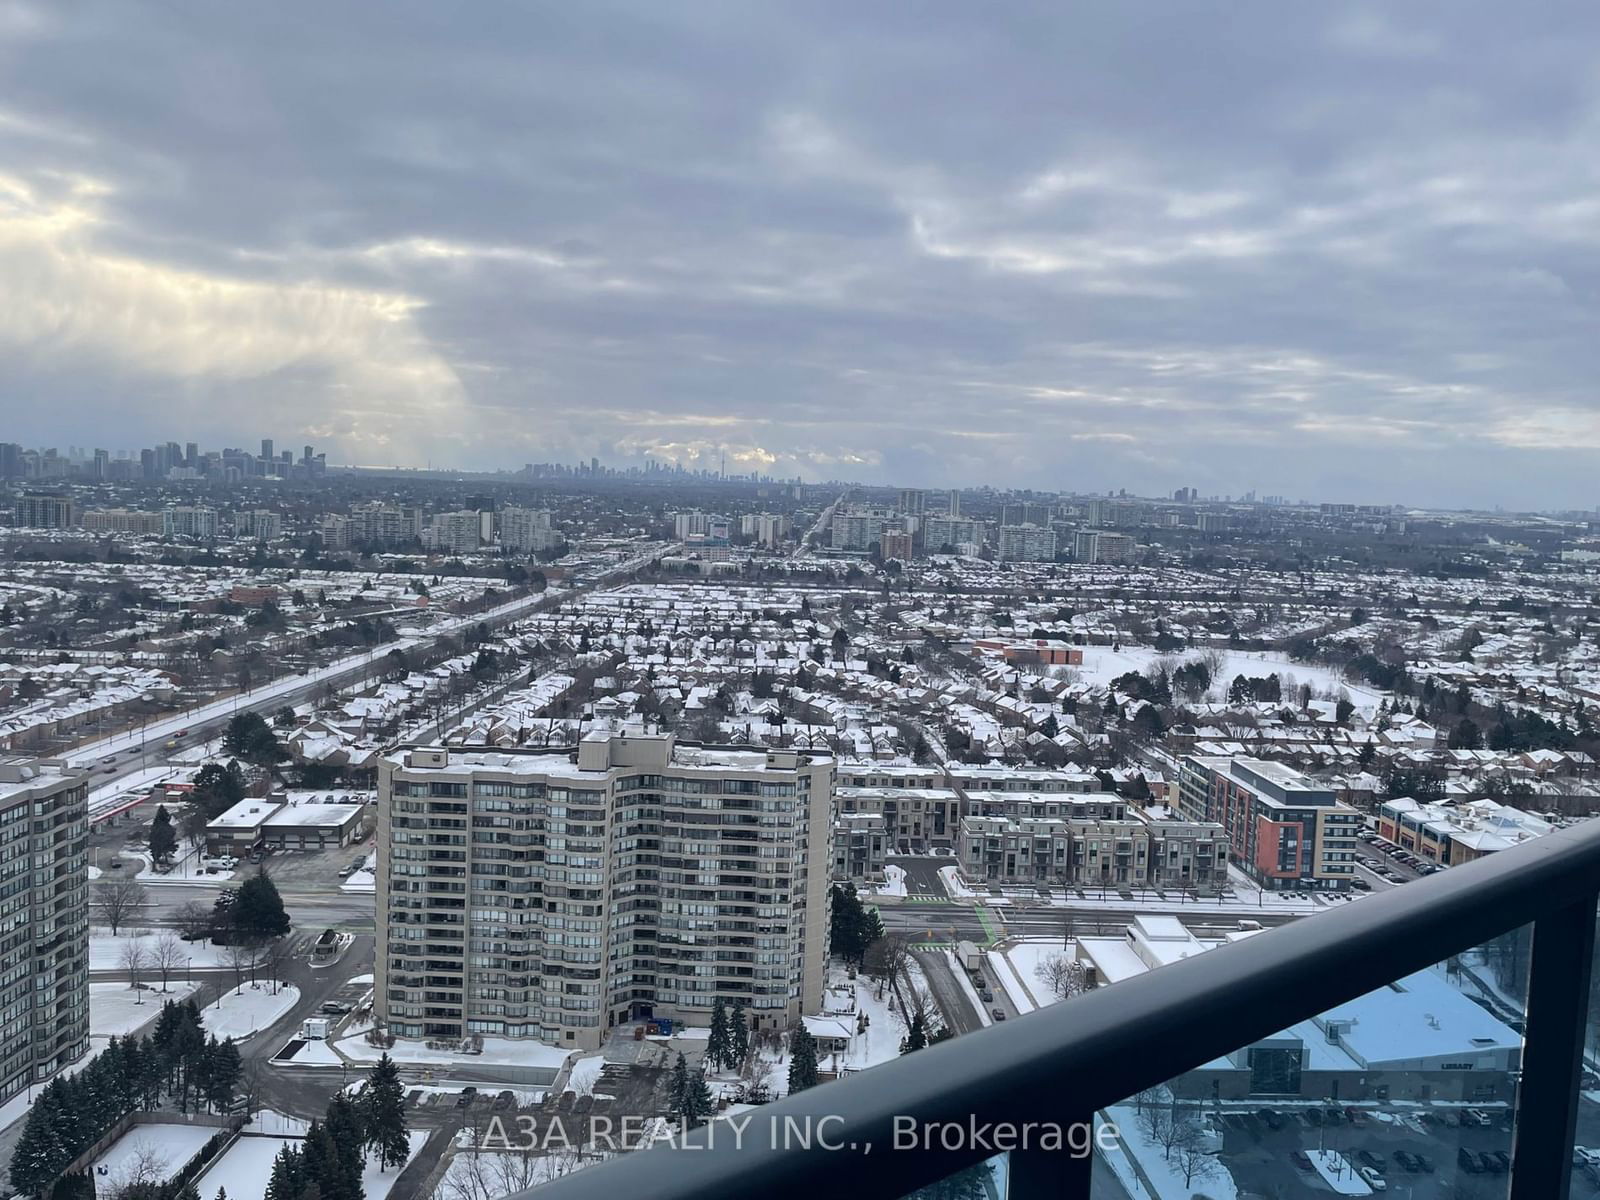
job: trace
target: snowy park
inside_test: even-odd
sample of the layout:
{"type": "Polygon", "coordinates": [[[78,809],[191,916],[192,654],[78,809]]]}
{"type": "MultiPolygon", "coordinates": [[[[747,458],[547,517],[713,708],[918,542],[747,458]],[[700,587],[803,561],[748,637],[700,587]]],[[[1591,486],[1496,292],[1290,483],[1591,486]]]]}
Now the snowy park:
{"type": "Polygon", "coordinates": [[[241,1041],[271,1026],[293,1009],[300,996],[298,989],[291,985],[257,982],[228,990],[201,1013],[202,1021],[207,1031],[220,1039],[231,1037],[241,1041]]]}

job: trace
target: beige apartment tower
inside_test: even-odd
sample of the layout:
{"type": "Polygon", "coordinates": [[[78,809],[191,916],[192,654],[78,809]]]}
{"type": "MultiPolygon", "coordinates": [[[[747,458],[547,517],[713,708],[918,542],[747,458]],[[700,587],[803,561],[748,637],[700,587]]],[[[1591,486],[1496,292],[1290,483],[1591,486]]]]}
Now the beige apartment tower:
{"type": "Polygon", "coordinates": [[[0,756],[0,897],[0,1013],[0,1103],[21,1092],[31,1083],[46,1080],[89,1050],[87,810],[87,776],[48,760],[0,756]]]}
{"type": "Polygon", "coordinates": [[[614,1025],[650,1017],[706,1024],[716,999],[743,1005],[756,1027],[782,1029],[821,1006],[828,935],[833,793],[832,758],[794,750],[710,749],[678,744],[672,736],[601,731],[586,735],[575,752],[419,747],[395,751],[380,761],[376,1014],[396,1036],[411,1038],[513,1037],[587,1049],[598,1048],[614,1025]]]}

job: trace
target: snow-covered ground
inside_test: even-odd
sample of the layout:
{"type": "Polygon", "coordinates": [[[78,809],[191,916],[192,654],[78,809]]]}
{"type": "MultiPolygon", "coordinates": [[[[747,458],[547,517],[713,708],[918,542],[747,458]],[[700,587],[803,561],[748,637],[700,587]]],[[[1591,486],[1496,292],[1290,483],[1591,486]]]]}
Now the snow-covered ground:
{"type": "Polygon", "coordinates": [[[874,889],[877,894],[882,896],[903,897],[907,896],[906,875],[904,869],[896,865],[889,864],[884,867],[885,882],[874,889]]]}
{"type": "Polygon", "coordinates": [[[201,865],[201,855],[197,849],[181,846],[179,852],[174,855],[170,870],[162,872],[155,870],[151,857],[144,851],[123,851],[123,857],[136,858],[141,864],[136,876],[139,882],[150,885],[187,885],[199,882],[221,884],[235,878],[239,871],[208,873],[201,865]]]}
{"type": "Polygon", "coordinates": [[[1213,653],[1221,655],[1225,664],[1222,671],[1213,677],[1211,698],[1219,701],[1225,699],[1228,686],[1236,676],[1261,677],[1277,673],[1285,696],[1301,684],[1308,684],[1318,693],[1331,692],[1336,697],[1342,690],[1357,707],[1375,707],[1385,698],[1385,693],[1365,685],[1346,681],[1333,669],[1313,664],[1300,663],[1275,653],[1220,650],[1159,652],[1149,647],[1123,647],[1118,651],[1106,646],[1084,646],[1082,665],[1071,668],[1083,682],[1103,686],[1129,672],[1142,673],[1158,660],[1179,664],[1213,653]]]}
{"type": "Polygon", "coordinates": [[[1330,1150],[1312,1150],[1307,1152],[1314,1169],[1331,1191],[1339,1195],[1360,1197],[1373,1194],[1373,1190],[1360,1176],[1355,1167],[1344,1154],[1330,1150]]]}
{"type": "Polygon", "coordinates": [[[605,1062],[603,1054],[598,1053],[580,1058],[573,1064],[567,1083],[568,1088],[580,1094],[592,1092],[605,1062]]]}
{"type": "Polygon", "coordinates": [[[961,868],[956,865],[949,865],[939,869],[938,873],[945,890],[954,899],[972,899],[978,895],[962,881],[959,874],[961,868]]]}
{"type": "MultiPolygon", "coordinates": [[[[230,1200],[262,1200],[270,1175],[273,1161],[284,1146],[297,1144],[302,1139],[248,1134],[242,1137],[198,1179],[197,1188],[202,1196],[213,1197],[219,1189],[225,1189],[230,1200]]],[[[369,1154],[362,1181],[366,1200],[384,1200],[404,1166],[380,1171],[375,1159],[369,1154]]],[[[426,1140],[427,1133],[418,1131],[408,1134],[409,1148],[408,1163],[426,1140]]]]}
{"type": "Polygon", "coordinates": [[[270,1026],[291,1010],[299,1000],[299,990],[291,985],[259,982],[244,985],[243,989],[230,988],[213,1004],[202,1010],[202,1020],[206,1029],[220,1039],[231,1037],[242,1040],[270,1026]]]}
{"type": "MultiPolygon", "coordinates": [[[[1239,1200],[1237,1185],[1227,1168],[1213,1157],[1207,1157],[1186,1182],[1176,1154],[1169,1160],[1161,1146],[1149,1137],[1140,1126],[1138,1114],[1134,1106],[1112,1106],[1104,1114],[1116,1128],[1120,1146],[1104,1156],[1132,1196],[1152,1196],[1157,1200],[1190,1200],[1198,1194],[1213,1200],[1239,1200]]],[[[1105,1144],[1097,1135],[1096,1144],[1105,1144]]]]}
{"type": "MultiPolygon", "coordinates": [[[[146,953],[147,959],[153,954],[156,944],[165,933],[154,933],[137,926],[137,932],[127,932],[114,937],[106,931],[91,932],[89,939],[89,970],[94,971],[124,970],[123,956],[125,945],[136,940],[146,953]]],[[[222,955],[224,948],[203,942],[182,942],[184,956],[190,967],[214,967],[223,965],[222,955]]],[[[159,977],[146,965],[144,976],[147,982],[155,982],[159,977]]],[[[176,974],[180,977],[185,973],[185,965],[180,963],[176,974]]]]}
{"type": "Polygon", "coordinates": [[[96,1163],[93,1172],[98,1192],[102,1194],[128,1181],[140,1160],[153,1169],[153,1177],[164,1180],[176,1174],[219,1130],[213,1127],[178,1124],[133,1125],[96,1163]]]}
{"type": "Polygon", "coordinates": [[[289,1058],[274,1058],[275,1063],[291,1062],[297,1066],[324,1067],[339,1067],[344,1065],[344,1061],[326,1040],[319,1039],[310,1039],[303,1042],[289,1058]]]}
{"type": "Polygon", "coordinates": [[[483,1038],[483,1052],[478,1054],[433,1050],[424,1044],[401,1040],[386,1050],[368,1044],[364,1037],[352,1034],[336,1041],[337,1051],[353,1062],[376,1062],[386,1052],[395,1062],[428,1065],[507,1065],[561,1068],[573,1052],[534,1041],[487,1036],[483,1038]]]}
{"type": "Polygon", "coordinates": [[[361,869],[354,872],[341,883],[340,887],[342,892],[362,894],[375,893],[376,888],[375,875],[375,857],[369,854],[361,869]]]}
{"type": "MultiPolygon", "coordinates": [[[[90,983],[90,1033],[93,1038],[119,1037],[135,1032],[148,1022],[156,1018],[165,1002],[183,1000],[199,987],[197,982],[170,981],[168,991],[152,990],[150,984],[138,990],[132,989],[125,981],[90,983]]],[[[157,986],[159,981],[149,981],[157,986]]]]}
{"type": "Polygon", "coordinates": [[[1006,954],[991,950],[986,953],[989,969],[1019,1013],[1026,1013],[1040,1006],[1006,954]]]}

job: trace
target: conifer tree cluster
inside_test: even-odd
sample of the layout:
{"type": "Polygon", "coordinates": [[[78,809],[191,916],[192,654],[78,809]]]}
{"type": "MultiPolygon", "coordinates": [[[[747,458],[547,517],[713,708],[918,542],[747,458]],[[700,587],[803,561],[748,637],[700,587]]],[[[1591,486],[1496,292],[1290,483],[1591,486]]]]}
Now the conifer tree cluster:
{"type": "Polygon", "coordinates": [[[302,1143],[285,1145],[274,1161],[265,1192],[265,1200],[364,1200],[362,1179],[367,1151],[375,1154],[381,1170],[403,1165],[409,1153],[403,1091],[395,1065],[385,1053],[376,1066],[359,1101],[340,1094],[330,1102],[321,1120],[312,1122],[302,1143]]]}
{"type": "Polygon", "coordinates": [[[220,1042],[204,1032],[198,1007],[190,1000],[164,1004],[153,1033],[146,1038],[116,1037],[75,1076],[55,1078],[36,1095],[11,1160],[10,1181],[16,1192],[43,1197],[70,1163],[130,1111],[174,1107],[183,1112],[204,1110],[225,1111],[235,1097],[242,1072],[242,1059],[231,1038],[220,1042]]]}
{"type": "Polygon", "coordinates": [[[715,1103],[702,1072],[698,1069],[690,1071],[684,1056],[680,1051],[674,1066],[671,1087],[671,1115],[685,1127],[695,1128],[706,1123],[714,1113],[715,1103]]]}
{"type": "Polygon", "coordinates": [[[750,1033],[748,1022],[742,1003],[736,1003],[730,1015],[721,997],[715,1000],[705,1056],[705,1064],[714,1071],[735,1070],[743,1064],[748,1053],[750,1033]]]}

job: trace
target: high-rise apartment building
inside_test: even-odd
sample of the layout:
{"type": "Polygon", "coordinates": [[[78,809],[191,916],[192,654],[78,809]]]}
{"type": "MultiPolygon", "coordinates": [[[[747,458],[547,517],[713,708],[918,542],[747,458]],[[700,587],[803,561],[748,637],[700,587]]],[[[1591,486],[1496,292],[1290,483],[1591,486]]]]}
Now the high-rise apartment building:
{"type": "Polygon", "coordinates": [[[1056,552],[1056,537],[1053,529],[1029,524],[1001,526],[998,532],[998,558],[1002,561],[1052,562],[1056,552]]]}
{"type": "Polygon", "coordinates": [[[217,534],[217,510],[207,506],[176,506],[164,512],[164,533],[168,536],[181,536],[203,541],[213,540],[217,534]]]}
{"type": "Polygon", "coordinates": [[[87,776],[53,761],[0,757],[0,1101],[4,1101],[80,1058],[89,1049],[88,962],[87,776]]]}
{"type": "Polygon", "coordinates": [[[548,549],[559,542],[559,535],[553,528],[549,511],[507,506],[499,514],[501,543],[504,549],[527,553],[548,549]]]}
{"type": "Polygon", "coordinates": [[[1131,536],[1099,530],[1079,530],[1074,541],[1074,556],[1081,563],[1127,564],[1134,560],[1137,544],[1131,536]]]}
{"type": "Polygon", "coordinates": [[[77,508],[71,496],[52,494],[25,494],[17,497],[15,503],[14,524],[20,527],[65,529],[77,524],[77,508]]]}
{"type": "Polygon", "coordinates": [[[901,489],[898,495],[897,509],[901,514],[920,515],[924,513],[926,508],[926,492],[916,489],[901,489]]]}
{"type": "Polygon", "coordinates": [[[431,525],[424,532],[424,544],[451,553],[470,553],[480,548],[481,518],[478,510],[460,510],[433,514],[431,525]]]}
{"type": "Polygon", "coordinates": [[[793,750],[722,750],[680,745],[672,736],[597,731],[584,738],[575,754],[505,750],[414,748],[391,753],[380,762],[376,1014],[397,1037],[454,1038],[477,1034],[530,1038],[568,1047],[597,1048],[617,1023],[657,1016],[706,1023],[716,998],[743,1005],[757,1028],[781,1029],[821,1005],[829,919],[833,760],[793,750]]]}

